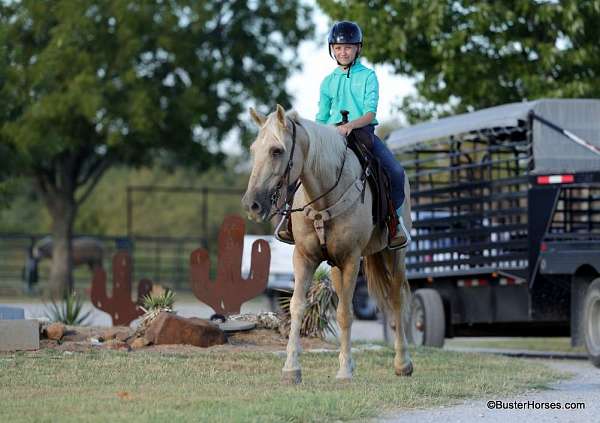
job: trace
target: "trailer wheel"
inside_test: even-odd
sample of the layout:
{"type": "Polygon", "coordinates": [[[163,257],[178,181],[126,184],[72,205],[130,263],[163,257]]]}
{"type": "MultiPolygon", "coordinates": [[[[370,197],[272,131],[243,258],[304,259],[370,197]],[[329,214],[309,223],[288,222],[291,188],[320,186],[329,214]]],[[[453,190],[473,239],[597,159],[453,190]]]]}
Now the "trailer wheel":
{"type": "Polygon", "coordinates": [[[600,278],[597,278],[591,283],[587,289],[584,304],[584,333],[585,343],[589,358],[593,365],[600,368],[600,278]]]}
{"type": "Polygon", "coordinates": [[[445,317],[443,305],[441,297],[438,292],[432,289],[419,289],[414,292],[407,334],[409,342],[418,345],[437,347],[441,348],[444,344],[445,334],[445,317]]]}
{"type": "Polygon", "coordinates": [[[353,310],[355,315],[357,319],[364,320],[373,320],[377,319],[377,304],[374,299],[369,296],[367,285],[366,283],[357,283],[353,297],[352,301],[353,305],[353,310]]]}

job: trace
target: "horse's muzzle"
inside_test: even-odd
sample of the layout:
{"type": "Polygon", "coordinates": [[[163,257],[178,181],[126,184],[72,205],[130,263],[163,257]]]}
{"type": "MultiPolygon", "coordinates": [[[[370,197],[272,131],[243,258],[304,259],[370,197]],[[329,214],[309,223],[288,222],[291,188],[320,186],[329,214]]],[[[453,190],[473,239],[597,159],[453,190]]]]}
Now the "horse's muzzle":
{"type": "Polygon", "coordinates": [[[271,209],[270,197],[267,192],[257,193],[250,193],[248,190],[242,198],[242,202],[244,209],[247,213],[249,218],[258,221],[262,221],[267,220],[271,209]]]}

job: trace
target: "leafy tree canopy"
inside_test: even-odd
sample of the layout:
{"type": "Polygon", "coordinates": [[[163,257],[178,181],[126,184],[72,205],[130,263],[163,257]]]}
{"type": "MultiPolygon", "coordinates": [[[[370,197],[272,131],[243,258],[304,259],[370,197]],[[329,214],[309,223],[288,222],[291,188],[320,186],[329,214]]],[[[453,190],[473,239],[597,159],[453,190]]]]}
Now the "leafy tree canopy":
{"type": "Polygon", "coordinates": [[[63,253],[54,256],[52,280],[64,279],[69,267],[69,240],[77,210],[109,167],[117,163],[140,165],[159,160],[204,169],[223,160],[218,141],[241,121],[239,117],[249,102],[263,104],[288,103],[284,83],[295,62],[292,52],[312,30],[307,9],[297,0],[231,0],[209,1],[183,0],[20,0],[0,3],[0,143],[17,155],[20,173],[31,175],[51,214],[56,249],[63,253]],[[62,270],[53,271],[59,261],[63,263],[62,270]]]}
{"type": "Polygon", "coordinates": [[[58,186],[56,167],[65,166],[78,175],[77,183],[98,174],[106,162],[146,163],[166,153],[175,154],[179,160],[203,168],[221,156],[215,143],[239,123],[239,116],[249,99],[261,103],[287,102],[283,86],[289,72],[289,62],[279,53],[286,47],[294,48],[312,29],[306,19],[307,11],[295,2],[264,1],[252,2],[235,0],[212,2],[185,0],[159,1],[135,1],[119,0],[92,2],[83,0],[44,1],[28,0],[0,5],[0,93],[1,97],[0,126],[3,138],[14,145],[27,160],[27,166],[58,186]]]}
{"type": "Polygon", "coordinates": [[[364,55],[373,63],[390,63],[397,72],[414,77],[420,98],[410,99],[404,105],[410,111],[412,103],[417,110],[412,110],[412,119],[422,119],[428,115],[482,108],[505,103],[544,97],[600,97],[600,0],[567,0],[555,1],[533,0],[490,1],[478,0],[378,0],[360,1],[317,0],[319,4],[330,17],[336,20],[350,19],[360,23],[365,35],[364,55]]]}

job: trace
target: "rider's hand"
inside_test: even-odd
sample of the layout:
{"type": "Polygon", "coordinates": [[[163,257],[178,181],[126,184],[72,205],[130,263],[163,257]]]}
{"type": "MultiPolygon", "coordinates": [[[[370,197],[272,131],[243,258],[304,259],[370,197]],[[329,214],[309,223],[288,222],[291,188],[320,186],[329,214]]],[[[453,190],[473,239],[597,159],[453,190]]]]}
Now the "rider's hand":
{"type": "Polygon", "coordinates": [[[341,125],[337,126],[337,129],[340,134],[344,136],[348,136],[349,135],[353,128],[350,123],[348,123],[341,125]]]}

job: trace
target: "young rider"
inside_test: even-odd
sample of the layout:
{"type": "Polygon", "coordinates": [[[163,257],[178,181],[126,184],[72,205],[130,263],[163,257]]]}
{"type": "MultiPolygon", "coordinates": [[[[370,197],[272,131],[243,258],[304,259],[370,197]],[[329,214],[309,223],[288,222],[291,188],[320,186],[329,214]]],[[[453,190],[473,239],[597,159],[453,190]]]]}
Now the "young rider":
{"type": "MultiPolygon", "coordinates": [[[[319,110],[316,117],[317,122],[325,124],[335,124],[341,121],[341,110],[349,110],[349,122],[336,127],[341,134],[346,136],[354,129],[363,128],[368,131],[373,140],[372,152],[379,160],[390,176],[392,200],[397,211],[399,222],[396,235],[390,242],[390,248],[402,248],[407,246],[410,241],[410,236],[404,224],[402,214],[404,202],[404,170],[387,147],[374,133],[374,128],[378,123],[375,117],[378,103],[379,91],[377,78],[374,71],[361,64],[359,57],[363,40],[361,29],[355,22],[343,21],[333,25],[328,36],[329,52],[330,56],[336,60],[338,67],[331,73],[325,77],[320,86],[319,110]]],[[[288,232],[288,224],[282,224],[277,234],[283,241],[289,241],[293,238],[288,232]]]]}

